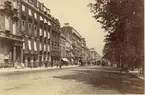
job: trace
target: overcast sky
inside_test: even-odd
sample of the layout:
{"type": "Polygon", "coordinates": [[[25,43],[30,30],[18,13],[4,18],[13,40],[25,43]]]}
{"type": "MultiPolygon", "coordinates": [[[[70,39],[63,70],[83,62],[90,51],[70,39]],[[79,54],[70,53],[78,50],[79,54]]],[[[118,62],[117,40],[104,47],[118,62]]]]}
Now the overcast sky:
{"type": "Polygon", "coordinates": [[[102,50],[104,45],[103,41],[104,39],[104,34],[100,24],[96,22],[96,21],[93,17],[92,19],[93,14],[90,13],[89,7],[86,6],[89,4],[89,3],[95,1],[93,0],[39,0],[44,3],[44,5],[48,7],[51,11],[52,16],[55,16],[53,17],[58,18],[61,24],[61,26],[64,26],[64,23],[68,23],[78,31],[86,40],[87,46],[90,48],[95,48],[98,53],[101,54],[102,54],[102,50]]]}

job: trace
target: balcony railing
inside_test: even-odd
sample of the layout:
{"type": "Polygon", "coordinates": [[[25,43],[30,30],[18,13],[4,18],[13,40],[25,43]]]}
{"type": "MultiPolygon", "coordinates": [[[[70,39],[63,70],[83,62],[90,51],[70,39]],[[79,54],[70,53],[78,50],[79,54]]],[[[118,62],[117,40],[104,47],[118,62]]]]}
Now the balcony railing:
{"type": "Polygon", "coordinates": [[[24,41],[22,39],[23,37],[15,35],[12,34],[8,32],[8,33],[5,31],[0,31],[0,38],[5,38],[6,39],[19,41],[24,41]]]}

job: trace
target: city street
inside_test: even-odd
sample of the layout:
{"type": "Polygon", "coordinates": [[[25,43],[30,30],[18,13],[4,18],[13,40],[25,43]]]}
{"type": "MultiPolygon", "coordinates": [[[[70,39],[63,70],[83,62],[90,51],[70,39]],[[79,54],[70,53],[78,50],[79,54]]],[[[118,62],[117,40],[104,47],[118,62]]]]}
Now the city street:
{"type": "Polygon", "coordinates": [[[129,74],[121,74],[114,69],[110,67],[97,67],[89,66],[87,67],[77,67],[67,68],[48,70],[37,71],[29,72],[20,72],[20,71],[9,73],[0,74],[0,95],[52,95],[57,94],[55,95],[70,94],[143,94],[144,90],[143,85],[144,81],[136,77],[129,74]]]}

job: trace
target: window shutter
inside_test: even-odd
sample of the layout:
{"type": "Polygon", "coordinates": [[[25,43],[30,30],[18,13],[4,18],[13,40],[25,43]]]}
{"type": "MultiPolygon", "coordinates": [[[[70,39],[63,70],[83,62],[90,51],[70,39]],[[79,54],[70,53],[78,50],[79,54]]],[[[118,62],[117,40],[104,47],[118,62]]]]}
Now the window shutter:
{"type": "Polygon", "coordinates": [[[51,25],[50,21],[48,21],[48,25],[51,25]]]}
{"type": "Polygon", "coordinates": [[[36,20],[37,18],[37,13],[34,13],[34,16],[36,20]]]}
{"type": "Polygon", "coordinates": [[[34,50],[37,51],[37,48],[36,41],[34,41],[34,50]]]}
{"type": "Polygon", "coordinates": [[[42,50],[42,46],[40,42],[39,47],[39,49],[42,50]]]}
{"type": "Polygon", "coordinates": [[[10,30],[10,22],[9,17],[8,19],[5,15],[5,30],[10,30]]]}
{"type": "Polygon", "coordinates": [[[43,19],[41,15],[40,17],[40,21],[43,21],[43,19]]]}
{"type": "Polygon", "coordinates": [[[32,50],[31,43],[30,39],[29,41],[28,39],[28,46],[29,50],[32,50]]]}
{"type": "Polygon", "coordinates": [[[17,7],[17,1],[15,0],[13,2],[13,8],[17,9],[18,5],[17,7]]]}
{"type": "Polygon", "coordinates": [[[46,30],[44,30],[44,37],[46,37],[46,30]]]}
{"type": "Polygon", "coordinates": [[[25,49],[25,41],[23,39],[23,49],[25,49]]]}
{"type": "Polygon", "coordinates": [[[46,51],[46,45],[44,45],[44,51],[46,51]]]}
{"type": "Polygon", "coordinates": [[[50,37],[50,32],[48,32],[48,40],[50,37]]]}
{"type": "Polygon", "coordinates": [[[47,49],[49,53],[50,50],[50,46],[48,44],[47,49]]]}
{"type": "Polygon", "coordinates": [[[32,12],[29,8],[28,10],[28,14],[31,16],[32,16],[32,12]]]}
{"type": "Polygon", "coordinates": [[[23,4],[22,6],[22,10],[24,13],[25,10],[25,6],[23,4]]]}
{"type": "Polygon", "coordinates": [[[39,36],[40,36],[44,35],[42,33],[42,29],[40,27],[39,36]]]}

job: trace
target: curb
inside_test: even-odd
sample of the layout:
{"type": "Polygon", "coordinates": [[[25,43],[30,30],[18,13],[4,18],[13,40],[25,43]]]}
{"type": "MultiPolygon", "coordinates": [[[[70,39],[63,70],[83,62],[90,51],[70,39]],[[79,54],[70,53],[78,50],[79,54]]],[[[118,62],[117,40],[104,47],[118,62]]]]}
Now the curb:
{"type": "Polygon", "coordinates": [[[144,80],[144,77],[139,77],[138,75],[131,73],[129,74],[133,76],[134,76],[142,80],[144,80]]]}
{"type": "Polygon", "coordinates": [[[10,69],[6,70],[0,71],[0,75],[5,74],[17,72],[35,72],[40,71],[53,70],[63,69],[72,68],[79,67],[77,66],[63,66],[62,68],[56,67],[40,68],[35,68],[31,69],[31,68],[17,69],[13,69],[9,70],[10,69]]]}

